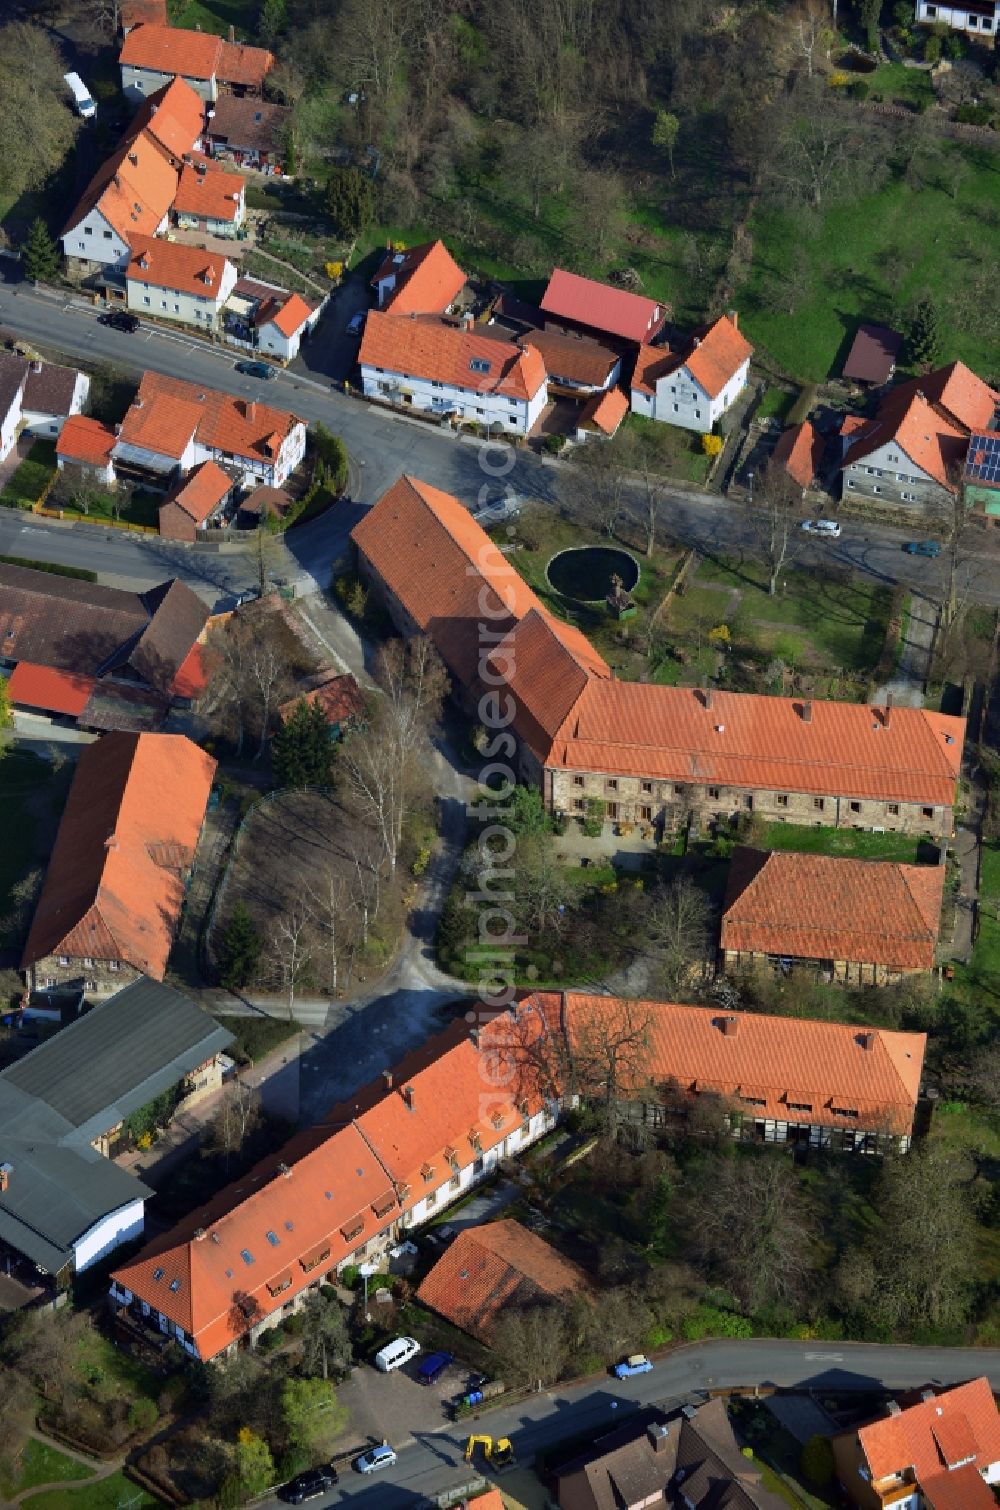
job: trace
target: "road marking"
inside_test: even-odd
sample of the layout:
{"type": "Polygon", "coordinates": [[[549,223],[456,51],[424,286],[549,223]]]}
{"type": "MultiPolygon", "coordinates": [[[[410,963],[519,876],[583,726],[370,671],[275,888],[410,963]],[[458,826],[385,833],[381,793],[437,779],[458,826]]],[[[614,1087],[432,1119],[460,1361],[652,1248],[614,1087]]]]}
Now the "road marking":
{"type": "Polygon", "coordinates": [[[803,1354],[805,1361],[819,1361],[840,1362],[844,1362],[844,1355],[840,1354],[810,1353],[803,1354]]]}

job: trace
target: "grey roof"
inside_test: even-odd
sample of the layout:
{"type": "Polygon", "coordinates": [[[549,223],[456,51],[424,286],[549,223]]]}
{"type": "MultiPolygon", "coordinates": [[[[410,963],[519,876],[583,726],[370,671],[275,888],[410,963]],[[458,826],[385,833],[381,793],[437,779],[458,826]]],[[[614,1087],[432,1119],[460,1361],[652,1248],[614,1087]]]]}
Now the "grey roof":
{"type": "Polygon", "coordinates": [[[140,1181],[94,1151],[90,1142],[232,1043],[232,1036],[185,996],[166,986],[143,977],[95,1008],[0,1074],[0,1160],[13,1166],[8,1189],[0,1195],[0,1237],[48,1271],[57,1272],[71,1259],[74,1241],[107,1214],[150,1193],[140,1181]]]}

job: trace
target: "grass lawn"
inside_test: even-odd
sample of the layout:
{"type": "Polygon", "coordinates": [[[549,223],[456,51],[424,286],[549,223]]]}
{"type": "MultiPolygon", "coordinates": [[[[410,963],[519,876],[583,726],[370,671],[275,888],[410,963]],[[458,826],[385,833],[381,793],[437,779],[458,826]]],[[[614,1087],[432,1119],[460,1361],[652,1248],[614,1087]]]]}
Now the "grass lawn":
{"type": "Polygon", "coordinates": [[[31,1496],[24,1502],[34,1510],[148,1510],[154,1510],[160,1502],[119,1471],[92,1484],[82,1485],[75,1489],[53,1490],[31,1496]]]}
{"type": "Polygon", "coordinates": [[[1000,1160],[1000,1116],[962,1102],[945,1102],[936,1107],[931,1127],[931,1138],[953,1149],[974,1153],[978,1157],[1000,1160]]]}
{"type": "Polygon", "coordinates": [[[199,28],[204,31],[226,36],[230,25],[235,27],[238,40],[256,41],[256,30],[260,8],[256,0],[189,0],[173,22],[174,26],[187,29],[199,28]]]}
{"type": "Polygon", "coordinates": [[[926,290],[941,312],[941,350],[981,372],[992,371],[996,349],[987,331],[974,319],[956,320],[948,311],[954,289],[970,282],[980,267],[1000,263],[1000,225],[982,216],[982,207],[996,202],[998,158],[989,147],[942,144],[942,166],[930,171],[931,181],[914,188],[897,178],[876,191],[833,206],[819,215],[812,235],[802,214],[763,208],[753,219],[755,266],[738,299],[749,339],[766,348],[788,372],[803,381],[821,381],[838,368],[861,319],[884,320],[894,304],[906,309],[926,290]],[[772,269],[780,274],[796,268],[799,257],[805,264],[804,292],[793,319],[785,309],[767,308],[766,283],[772,269]],[[893,272],[907,256],[895,290],[893,272]],[[970,257],[961,250],[969,239],[976,249],[970,257]]]}
{"type": "Polygon", "coordinates": [[[163,495],[138,489],[129,499],[127,505],[116,515],[114,510],[115,500],[112,494],[103,494],[94,497],[88,514],[84,516],[82,511],[60,505],[65,516],[71,518],[85,517],[100,521],[112,521],[117,517],[121,522],[153,528],[158,528],[158,511],[164,500],[163,495]]]}
{"type": "Polygon", "coordinates": [[[29,1438],[22,1453],[18,1470],[14,1474],[0,1476],[0,1494],[7,1498],[40,1484],[84,1478],[93,1471],[55,1448],[34,1438],[29,1438]]]}
{"type": "Polygon", "coordinates": [[[79,1345],[76,1362],[76,1371],[85,1382],[94,1398],[102,1402],[114,1399],[124,1399],[130,1402],[141,1396],[155,1401],[162,1387],[162,1381],[124,1350],[119,1349],[103,1334],[94,1329],[85,1334],[79,1345]]]}
{"type": "Polygon", "coordinates": [[[929,105],[934,102],[934,93],[929,72],[908,68],[899,63],[883,63],[872,73],[863,76],[870,86],[869,100],[891,104],[918,107],[922,104],[929,105]]]}
{"type": "Polygon", "coordinates": [[[20,506],[37,502],[42,496],[56,468],[55,443],[49,440],[39,439],[34,442],[27,456],[16,469],[0,494],[0,502],[20,506]]]}
{"type": "Polygon", "coordinates": [[[236,1040],[231,1052],[241,1064],[257,1062],[299,1031],[298,1024],[270,1017],[217,1016],[217,1020],[221,1026],[233,1033],[236,1040]]]}
{"type": "Polygon", "coordinates": [[[707,609],[712,600],[695,596],[707,584],[737,588],[741,595],[738,606],[722,614],[730,624],[735,644],[768,654],[776,654],[800,670],[809,665],[862,675],[872,670],[878,661],[887,627],[891,590],[871,582],[827,577],[821,572],[790,568],[776,596],[768,596],[762,570],[754,561],[746,564],[707,559],[700,564],[693,588],[680,603],[693,599],[707,609]]]}
{"type": "Polygon", "coordinates": [[[776,822],[768,825],[759,847],[765,850],[782,850],[866,859],[892,860],[903,863],[916,863],[922,840],[917,836],[895,833],[878,834],[859,830],[823,826],[812,828],[801,825],[776,822]]]}
{"type": "Polygon", "coordinates": [[[784,421],[798,394],[780,387],[768,386],[755,413],[755,417],[762,420],[771,418],[784,421]]]}

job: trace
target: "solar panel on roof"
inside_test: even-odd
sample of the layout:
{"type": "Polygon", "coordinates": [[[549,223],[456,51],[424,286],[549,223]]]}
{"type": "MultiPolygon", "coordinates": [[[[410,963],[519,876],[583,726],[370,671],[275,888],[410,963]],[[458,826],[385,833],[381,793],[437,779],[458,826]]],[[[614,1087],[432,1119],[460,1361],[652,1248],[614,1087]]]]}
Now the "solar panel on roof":
{"type": "Polygon", "coordinates": [[[993,485],[1000,486],[1000,432],[973,434],[970,438],[965,470],[967,478],[993,485]]]}

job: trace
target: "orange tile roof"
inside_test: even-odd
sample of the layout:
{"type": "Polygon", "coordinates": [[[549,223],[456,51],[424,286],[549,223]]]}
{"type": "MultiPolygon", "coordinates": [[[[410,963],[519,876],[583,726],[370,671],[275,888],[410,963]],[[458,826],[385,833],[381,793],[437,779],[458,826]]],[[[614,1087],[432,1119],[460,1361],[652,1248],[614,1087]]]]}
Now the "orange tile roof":
{"type": "Polygon", "coordinates": [[[379,499],[353,530],[351,538],[422,632],[428,633],[451,671],[464,686],[473,686],[479,676],[481,641],[479,624],[486,613],[494,632],[503,633],[534,610],[540,614],[575,659],[583,658],[596,675],[609,675],[609,669],[580,632],[554,618],[456,497],[405,475],[379,499]]]}
{"type": "Polygon", "coordinates": [[[908,865],[789,852],[766,853],[741,846],[733,854],[721,927],[722,949],[816,960],[841,960],[882,964],[894,969],[931,969],[934,963],[944,886],[944,867],[908,865]]]}
{"type": "Polygon", "coordinates": [[[809,420],[789,427],[781,434],[772,454],[771,463],[782,467],[802,489],[808,489],[817,475],[825,446],[825,441],[809,420]]]}
{"type": "Polygon", "coordinates": [[[965,733],[965,719],[916,709],[894,708],[887,726],[884,708],[828,701],[813,701],[809,722],[803,716],[803,703],[794,699],[713,690],[708,708],[703,693],[695,689],[591,679],[555,736],[547,767],[640,776],[693,784],[804,793],[844,798],[897,800],[943,807],[953,806],[965,733]]]}
{"type": "Polygon", "coordinates": [[[234,487],[233,479],[213,460],[207,460],[196,467],[167,495],[162,506],[177,505],[197,523],[203,522],[234,487]]]}
{"type": "Polygon", "coordinates": [[[681,354],[665,345],[653,346],[643,343],[638,349],[630,385],[632,390],[655,396],[657,379],[677,369],[681,362],[681,354]]]}
{"type": "Polygon", "coordinates": [[[505,1308],[522,1309],[544,1302],[565,1302],[590,1292],[590,1283],[584,1271],[516,1220],[504,1219],[460,1231],[420,1284],[416,1298],[457,1327],[483,1341],[489,1341],[505,1308]]]}
{"type": "Polygon", "coordinates": [[[218,169],[201,172],[192,165],[185,165],[181,172],[179,184],[173,205],[174,212],[221,221],[236,221],[246,181],[242,176],[218,169]]]}
{"type": "Polygon", "coordinates": [[[489,655],[489,665],[496,675],[504,677],[504,687],[513,696],[516,709],[514,729],[543,761],[554,735],[582,692],[590,675],[610,676],[606,663],[594,664],[594,653],[580,631],[555,619],[539,606],[528,611],[489,655]]]}
{"type": "Polygon", "coordinates": [[[376,288],[380,280],[394,276],[397,282],[382,308],[397,315],[408,315],[414,313],[445,313],[465,286],[466,277],[441,241],[437,240],[398,253],[389,251],[372,280],[372,286],[376,288]]]}
{"type": "Polygon", "coordinates": [[[618,352],[587,337],[567,334],[555,330],[533,329],[517,338],[520,345],[531,344],[540,352],[550,378],[603,388],[613,370],[621,359],[618,352]]]}
{"type": "MultiPolygon", "coordinates": [[[[927,1034],[860,1029],[849,1025],[744,1012],[725,1013],[716,1008],[644,1001],[629,1003],[635,1022],[648,1021],[642,1058],[643,1083],[675,1083],[679,1088],[735,1099],[748,1096],[764,1104],[754,1107],[754,1117],[805,1122],[822,1126],[890,1130],[898,1135],[910,1134],[920,1081],[927,1034]],[[789,1102],[811,1107],[808,1114],[793,1111],[789,1102]],[[856,1119],[837,1114],[837,1107],[857,1113],[856,1119]],[[735,1031],[724,1032],[725,1023],[735,1023],[735,1031]]],[[[535,1007],[550,1019],[560,1013],[571,1044],[600,1031],[603,1022],[619,1020],[623,1004],[614,998],[574,992],[560,993],[537,992],[521,1007],[535,1007]]]]}
{"type": "Polygon", "coordinates": [[[184,878],[193,860],[217,762],[185,737],[177,735],[111,733],[84,750],[78,764],[24,952],[23,968],[50,954],[124,960],[155,979],[162,979],[184,893],[184,878]]]}
{"type": "Polygon", "coordinates": [[[275,59],[272,53],[266,49],[222,39],[217,69],[218,78],[227,83],[258,89],[262,88],[265,78],[274,66],[275,59]]]}
{"type": "Polygon", "coordinates": [[[920,394],[940,411],[944,417],[966,432],[989,428],[1000,403],[1000,394],[993,390],[963,363],[955,361],[928,374],[912,379],[896,388],[887,397],[886,403],[901,402],[920,394]]]}
{"type": "Polygon", "coordinates": [[[274,409],[258,401],[245,399],[147,370],[143,377],[137,395],[123,418],[119,441],[179,459],[193,436],[207,448],[235,457],[274,461],[292,428],[301,421],[289,412],[274,409]]]}
{"type": "Polygon", "coordinates": [[[857,1437],[874,1480],[879,1480],[911,1467],[919,1483],[929,1480],[970,1454],[979,1469],[1000,1461],[1000,1418],[988,1379],[981,1377],[940,1391],[931,1398],[912,1405],[897,1414],[887,1416],[857,1430],[857,1437]]]}
{"type": "Polygon", "coordinates": [[[682,364],[701,387],[712,398],[716,398],[753,353],[753,348],[730,318],[721,315],[700,337],[695,338],[682,364]]]}
{"type": "Polygon", "coordinates": [[[151,1242],[133,1261],[114,1271],[115,1282],[183,1326],[205,1360],[215,1356],[257,1321],[273,1313],[383,1230],[387,1222],[374,1214],[388,1205],[398,1220],[398,1208],[388,1174],[356,1128],[349,1125],[325,1135],[323,1141],[296,1159],[293,1144],[264,1160],[235,1187],[229,1187],[171,1231],[151,1242]],[[277,1285],[290,1274],[292,1283],[282,1291],[277,1285]]]}
{"type": "Polygon", "coordinates": [[[34,708],[75,717],[82,713],[96,683],[96,678],[31,663],[27,661],[20,661],[11,673],[6,685],[12,705],[34,708]]]}
{"type": "Polygon", "coordinates": [[[359,364],[485,394],[498,393],[523,400],[533,398],[546,381],[545,367],[538,352],[530,345],[522,349],[515,344],[474,330],[468,331],[436,319],[413,318],[372,310],[366,321],[358,359],[359,364]],[[477,370],[473,363],[486,364],[486,370],[477,370]]]}
{"type": "Polygon", "coordinates": [[[172,696],[183,699],[193,699],[200,695],[208,684],[209,672],[204,645],[196,642],[191,648],[178,669],[170,688],[172,696]]]}
{"type": "Polygon", "coordinates": [[[330,724],[342,724],[363,715],[365,704],[363,695],[353,675],[347,673],[333,676],[320,685],[281,704],[278,713],[283,722],[287,722],[300,703],[321,706],[330,724]]]}
{"type": "Polygon", "coordinates": [[[629,410],[629,400],[621,389],[615,388],[593,396],[583,408],[579,417],[578,426],[584,428],[596,428],[608,436],[614,436],[629,410]]]}
{"type": "Polygon", "coordinates": [[[202,81],[210,79],[218,73],[222,39],[210,33],[152,24],[145,24],[130,31],[123,43],[119,60],[120,64],[165,74],[182,76],[202,81]]]}
{"type": "Polygon", "coordinates": [[[205,104],[197,93],[181,78],[175,78],[147,98],[137,113],[129,134],[134,137],[137,125],[150,137],[156,141],[176,160],[190,153],[202,134],[205,123],[205,104]]]}
{"type": "Polygon", "coordinates": [[[166,0],[123,0],[120,9],[120,23],[125,30],[143,24],[153,24],[165,26],[168,24],[166,0]]]}
{"type": "Polygon", "coordinates": [[[560,269],[554,269],[539,306],[543,311],[559,319],[565,319],[637,343],[650,339],[662,322],[666,310],[655,300],[560,269]]]}
{"type": "Polygon", "coordinates": [[[467,1501],[466,1510],[505,1510],[504,1502],[499,1490],[492,1489],[467,1501]]]}
{"type": "Polygon", "coordinates": [[[177,172],[154,139],[142,131],[134,139],[126,141],[98,170],[67,222],[67,232],[76,226],[96,207],[108,223],[129,246],[138,233],[154,234],[166,215],[176,190],[177,172]]]}
{"type": "Polygon", "coordinates": [[[151,236],[136,235],[131,238],[132,256],[126,272],[127,279],[152,286],[218,300],[227,260],[223,254],[151,236]]]}
{"type": "Polygon", "coordinates": [[[961,428],[942,417],[938,410],[919,393],[905,393],[902,387],[889,395],[871,421],[856,431],[857,438],[846,453],[842,466],[848,467],[890,442],[896,444],[913,463],[949,491],[955,491],[958,473],[966,450],[966,438],[961,428]]]}
{"type": "Polygon", "coordinates": [[[302,327],[314,311],[298,293],[293,292],[280,306],[273,315],[257,322],[259,324],[273,323],[286,337],[291,337],[302,327]]]}
{"type": "Polygon", "coordinates": [[[969,1465],[951,1471],[945,1471],[929,1478],[922,1479],[920,1484],[925,1510],[996,1510],[997,1502],[992,1490],[975,1466],[969,1465]]]}
{"type": "Polygon", "coordinates": [[[107,464],[117,437],[112,428],[89,416],[76,414],[67,417],[62,427],[56,446],[57,455],[71,462],[98,464],[107,464]]]}

